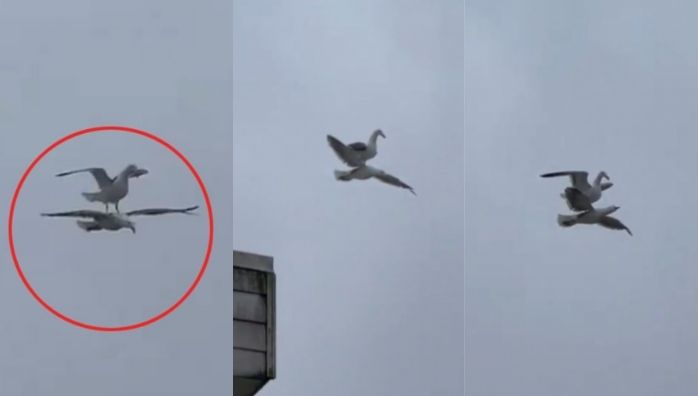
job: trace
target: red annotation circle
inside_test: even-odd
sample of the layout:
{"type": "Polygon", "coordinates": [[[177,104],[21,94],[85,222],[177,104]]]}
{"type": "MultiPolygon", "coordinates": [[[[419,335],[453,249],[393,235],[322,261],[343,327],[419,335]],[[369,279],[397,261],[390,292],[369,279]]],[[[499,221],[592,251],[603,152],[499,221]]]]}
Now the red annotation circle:
{"type": "Polygon", "coordinates": [[[8,236],[11,254],[17,272],[23,283],[32,296],[47,310],[59,318],[73,325],[89,330],[105,332],[122,332],[145,327],[162,319],[178,309],[181,305],[193,292],[202,278],[207,268],[213,246],[214,232],[214,221],[212,207],[207,190],[200,176],[194,167],[183,154],[165,140],[151,133],[133,128],[121,126],[98,126],[77,131],[61,138],[53,143],[41,152],[30,164],[23,174],[14,192],[11,203],[8,224],[8,236]],[[40,295],[34,290],[22,271],[14,246],[13,226],[15,207],[22,188],[26,180],[36,165],[50,152],[61,144],[80,136],[100,132],[114,132],[134,134],[147,138],[160,144],[176,155],[186,166],[195,178],[204,197],[207,210],[209,226],[209,233],[206,251],[200,270],[193,282],[182,296],[172,305],[160,313],[142,322],[120,326],[100,326],[81,322],[59,312],[42,299],[40,295]]]}

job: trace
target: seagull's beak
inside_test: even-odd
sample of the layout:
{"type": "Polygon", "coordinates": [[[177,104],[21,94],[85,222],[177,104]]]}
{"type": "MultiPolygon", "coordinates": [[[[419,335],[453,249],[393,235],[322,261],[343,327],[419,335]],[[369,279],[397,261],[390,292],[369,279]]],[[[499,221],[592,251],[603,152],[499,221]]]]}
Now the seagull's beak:
{"type": "Polygon", "coordinates": [[[133,172],[132,176],[135,177],[139,177],[145,175],[149,173],[148,170],[144,169],[137,169],[137,170],[133,172]]]}
{"type": "Polygon", "coordinates": [[[384,138],[386,138],[385,134],[380,130],[378,132],[380,133],[378,134],[384,138]]]}

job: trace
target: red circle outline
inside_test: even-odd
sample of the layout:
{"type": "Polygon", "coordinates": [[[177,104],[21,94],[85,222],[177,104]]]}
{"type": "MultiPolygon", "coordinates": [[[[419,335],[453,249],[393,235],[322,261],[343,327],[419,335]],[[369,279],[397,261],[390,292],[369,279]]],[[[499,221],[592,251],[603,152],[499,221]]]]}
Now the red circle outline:
{"type": "Polygon", "coordinates": [[[8,224],[8,236],[11,254],[17,272],[23,283],[32,296],[47,310],[59,318],[75,326],[94,331],[109,332],[122,332],[145,327],[162,319],[178,309],[181,305],[193,292],[202,278],[207,268],[212,251],[214,236],[214,220],[212,207],[207,190],[199,174],[187,158],[168,142],[156,135],[139,129],[116,125],[118,126],[100,126],[88,128],[74,132],[63,137],[53,143],[41,152],[30,164],[23,174],[14,192],[11,203],[8,224]],[[24,183],[35,166],[50,152],[61,144],[80,136],[98,132],[118,132],[116,131],[142,136],[159,143],[173,153],[186,165],[197,181],[206,202],[209,225],[209,234],[206,253],[200,269],[195,279],[186,291],[173,305],[149,319],[134,324],[121,326],[98,326],[78,321],[67,316],[58,311],[44,301],[32,287],[26,278],[22,270],[15,250],[13,228],[15,206],[24,183]]]}

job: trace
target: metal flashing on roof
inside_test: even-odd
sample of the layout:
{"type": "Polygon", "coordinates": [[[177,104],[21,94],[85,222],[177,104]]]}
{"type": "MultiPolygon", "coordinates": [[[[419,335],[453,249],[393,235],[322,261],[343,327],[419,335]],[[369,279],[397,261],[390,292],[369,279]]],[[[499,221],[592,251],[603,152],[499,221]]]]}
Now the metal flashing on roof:
{"type": "Polygon", "coordinates": [[[276,277],[273,271],[273,257],[244,252],[234,251],[234,302],[234,332],[233,336],[234,346],[234,396],[253,396],[270,380],[276,377],[276,277]]]}
{"type": "Polygon", "coordinates": [[[233,258],[234,266],[240,268],[245,268],[259,271],[270,272],[274,272],[273,267],[273,257],[251,253],[239,251],[233,251],[233,258]]]}

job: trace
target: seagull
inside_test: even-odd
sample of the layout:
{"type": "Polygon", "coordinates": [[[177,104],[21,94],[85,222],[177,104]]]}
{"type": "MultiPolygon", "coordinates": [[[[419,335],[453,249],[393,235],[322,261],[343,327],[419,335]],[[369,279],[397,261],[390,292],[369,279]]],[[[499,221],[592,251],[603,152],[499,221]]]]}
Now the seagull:
{"type": "Polygon", "coordinates": [[[135,223],[129,219],[131,216],[144,215],[159,215],[173,213],[191,214],[190,212],[197,209],[198,205],[181,209],[157,208],[136,210],[124,213],[108,213],[92,210],[81,210],[51,213],[42,213],[41,216],[56,217],[68,217],[91,218],[91,220],[77,220],[78,226],[87,232],[103,230],[116,231],[124,228],[128,228],[136,234],[135,223]]]}
{"type": "Polygon", "coordinates": [[[90,172],[97,182],[100,191],[89,193],[81,193],[89,202],[104,202],[107,213],[109,210],[109,203],[115,203],[116,211],[119,212],[118,204],[128,193],[128,178],[139,177],[149,172],[132,164],[126,167],[119,175],[113,178],[109,177],[104,168],[88,168],[59,173],[54,176],[61,177],[82,172],[90,172]]]}
{"type": "Polygon", "coordinates": [[[588,172],[582,171],[563,171],[543,174],[539,176],[546,178],[561,176],[570,176],[572,186],[565,189],[565,192],[561,195],[566,201],[571,210],[576,211],[584,211],[586,206],[600,199],[603,191],[613,186],[613,183],[607,182],[602,182],[603,178],[610,180],[607,174],[603,171],[599,172],[592,185],[588,183],[588,172]]]}
{"type": "Polygon", "coordinates": [[[628,234],[632,236],[632,232],[619,220],[608,215],[621,208],[617,206],[610,206],[608,207],[598,209],[592,208],[576,214],[568,215],[558,214],[558,224],[563,227],[570,227],[576,224],[597,224],[609,229],[618,230],[625,230],[628,234]]]}
{"type": "Polygon", "coordinates": [[[385,183],[407,189],[413,194],[416,195],[412,187],[403,182],[398,178],[389,174],[384,171],[367,165],[363,165],[352,169],[353,170],[345,171],[335,170],[334,172],[336,180],[349,181],[353,179],[365,180],[373,177],[385,183]]]}
{"type": "Polygon", "coordinates": [[[346,145],[336,138],[331,135],[327,135],[327,139],[330,146],[341,160],[348,165],[352,167],[358,167],[364,165],[369,160],[373,158],[377,155],[377,140],[378,136],[385,138],[385,134],[379,129],[377,129],[370,136],[368,143],[358,142],[346,145]]]}

